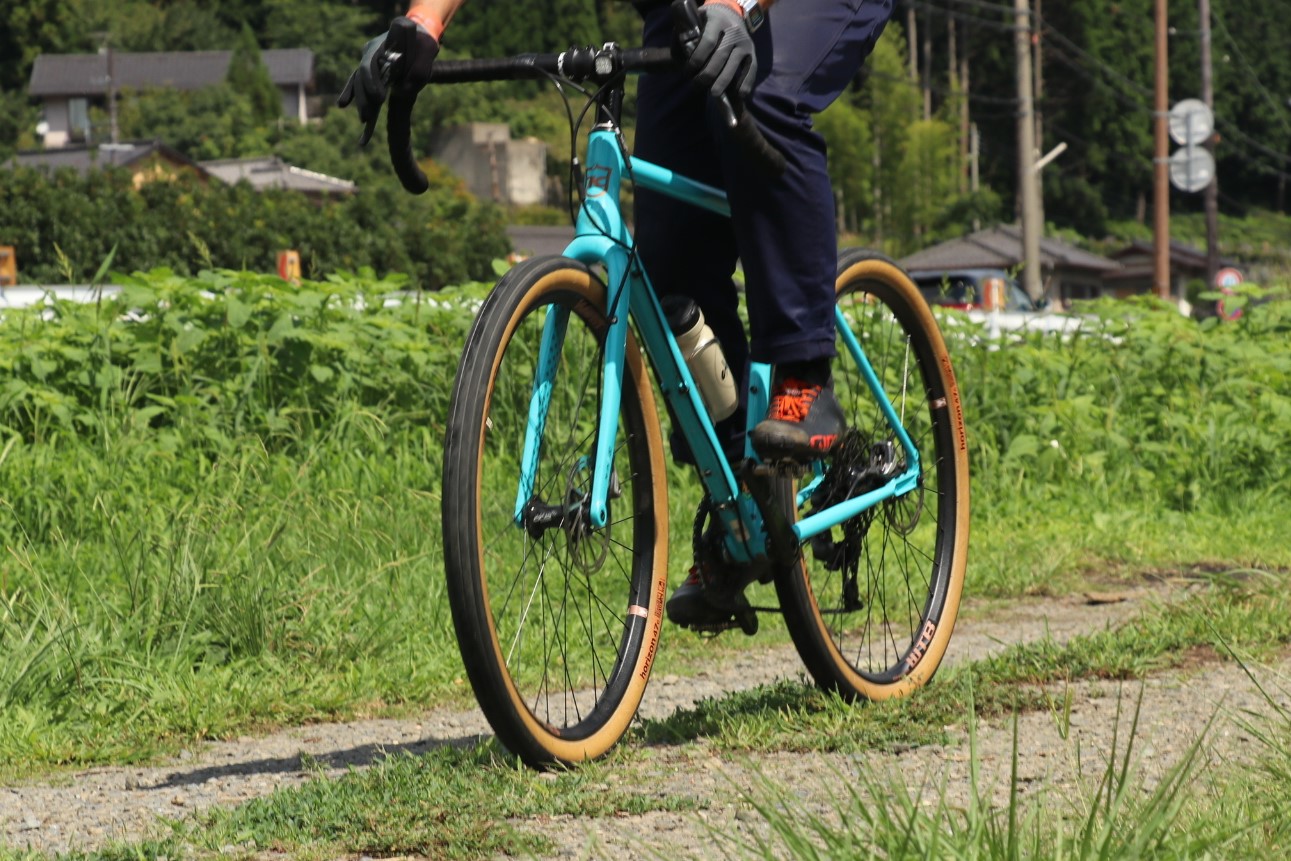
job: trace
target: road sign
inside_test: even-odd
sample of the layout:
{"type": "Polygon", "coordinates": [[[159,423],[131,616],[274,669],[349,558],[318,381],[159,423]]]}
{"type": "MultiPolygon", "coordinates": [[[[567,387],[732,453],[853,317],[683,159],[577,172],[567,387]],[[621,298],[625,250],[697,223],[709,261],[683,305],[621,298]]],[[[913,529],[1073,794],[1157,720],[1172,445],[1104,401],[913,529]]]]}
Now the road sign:
{"type": "Polygon", "coordinates": [[[1244,277],[1240,270],[1232,267],[1221,268],[1216,274],[1215,279],[1215,286],[1219,288],[1231,288],[1243,283],[1244,277]]]}
{"type": "Polygon", "coordinates": [[[1169,113],[1168,121],[1170,137],[1177,143],[1186,147],[1199,145],[1209,139],[1214,130],[1214,116],[1210,108],[1203,102],[1197,99],[1186,99],[1177,103],[1169,113]]]}
{"type": "Polygon", "coordinates": [[[1187,192],[1198,192],[1209,186],[1215,177],[1215,160],[1209,151],[1199,146],[1186,146],[1174,151],[1169,160],[1169,171],[1172,184],[1181,190],[1187,192]]]}

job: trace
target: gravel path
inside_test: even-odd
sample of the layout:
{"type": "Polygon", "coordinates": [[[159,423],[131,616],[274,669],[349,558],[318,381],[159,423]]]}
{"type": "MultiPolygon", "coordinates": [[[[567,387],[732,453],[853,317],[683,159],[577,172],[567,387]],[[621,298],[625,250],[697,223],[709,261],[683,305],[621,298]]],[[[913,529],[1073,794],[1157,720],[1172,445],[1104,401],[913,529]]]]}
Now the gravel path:
{"type": "MultiPolygon", "coordinates": [[[[267,736],[207,744],[152,767],[98,768],[56,778],[0,788],[0,835],[7,846],[55,853],[96,847],[113,838],[139,839],[159,817],[181,817],[213,805],[230,806],[304,781],[317,772],[302,770],[302,758],[334,774],[371,763],[390,752],[419,750],[475,738],[488,730],[477,710],[461,712],[433,711],[415,720],[370,720],[295,728],[267,736]]],[[[1051,636],[1060,641],[1122,621],[1141,611],[1145,602],[1180,593],[1178,585],[1111,595],[1112,603],[1092,603],[1082,596],[1020,602],[993,613],[962,619],[947,660],[975,660],[1012,644],[1051,636]]],[[[1143,755],[1149,769],[1163,770],[1182,752],[1222,699],[1229,708],[1260,705],[1245,678],[1232,669],[1211,666],[1187,675],[1173,674],[1148,681],[1144,695],[1143,755]]],[[[771,778],[788,775],[812,803],[827,803],[823,788],[831,775],[856,771],[852,757],[786,755],[759,758],[755,766],[720,759],[700,743],[651,751],[658,762],[659,790],[700,797],[731,797],[752,778],[751,767],[771,778]],[[813,796],[811,776],[818,775],[821,792],[813,796]]],[[[1073,686],[1075,697],[1069,740],[1061,740],[1052,714],[1032,714],[1021,717],[1022,759],[1026,779],[1061,786],[1075,779],[1074,740],[1080,739],[1086,772],[1105,761],[1116,707],[1116,689],[1105,684],[1073,686]]],[[[551,820],[531,823],[559,843],[558,857],[632,857],[644,828],[698,839],[710,826],[731,834],[759,826],[743,804],[722,802],[699,814],[656,814],[585,822],[551,820]]],[[[701,699],[801,675],[801,664],[790,648],[742,652],[727,663],[694,677],[661,676],[651,682],[642,715],[662,718],[701,699]]],[[[946,782],[952,793],[966,784],[967,745],[922,747],[905,753],[866,757],[867,762],[946,782]]],[[[979,737],[980,761],[1007,779],[1012,740],[1012,724],[983,727],[979,737]]],[[[1234,728],[1221,729],[1240,742],[1234,728]]]]}

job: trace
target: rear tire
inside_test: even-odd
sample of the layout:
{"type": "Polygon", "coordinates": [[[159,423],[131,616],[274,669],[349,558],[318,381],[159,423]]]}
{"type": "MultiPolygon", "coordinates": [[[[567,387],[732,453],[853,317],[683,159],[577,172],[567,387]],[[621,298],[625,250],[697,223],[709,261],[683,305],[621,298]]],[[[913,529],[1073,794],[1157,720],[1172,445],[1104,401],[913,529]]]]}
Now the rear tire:
{"type": "Polygon", "coordinates": [[[468,338],[453,390],[445,448],[443,524],[447,581],[453,620],[466,671],[482,710],[502,744],[533,767],[570,763],[601,756],[625,734],[642,698],[659,642],[666,586],[667,538],[666,489],[661,431],[650,382],[634,338],[629,337],[625,358],[621,408],[608,525],[596,529],[585,515],[593,465],[606,321],[604,286],[581,264],[563,257],[527,260],[508,273],[485,302],[468,338]],[[550,308],[568,311],[568,324],[555,374],[531,500],[550,515],[545,522],[516,515],[520,468],[543,322],[550,308]]]}
{"type": "MultiPolygon", "coordinates": [[[[969,521],[969,479],[966,440],[959,395],[946,347],[928,305],[908,276],[893,261],[871,252],[853,249],[840,256],[836,292],[837,304],[860,341],[884,389],[920,455],[921,483],[914,491],[879,504],[802,547],[797,563],[778,574],[776,587],[791,636],[808,671],[820,686],[849,698],[882,699],[905,695],[931,680],[941,662],[953,630],[965,577],[969,521]]],[[[852,462],[886,461],[893,475],[906,471],[905,455],[860,375],[858,366],[840,338],[834,368],[835,392],[858,442],[852,462]]],[[[785,479],[777,483],[777,501],[791,523],[826,502],[799,502],[799,492],[814,475],[800,482],[785,479]]]]}

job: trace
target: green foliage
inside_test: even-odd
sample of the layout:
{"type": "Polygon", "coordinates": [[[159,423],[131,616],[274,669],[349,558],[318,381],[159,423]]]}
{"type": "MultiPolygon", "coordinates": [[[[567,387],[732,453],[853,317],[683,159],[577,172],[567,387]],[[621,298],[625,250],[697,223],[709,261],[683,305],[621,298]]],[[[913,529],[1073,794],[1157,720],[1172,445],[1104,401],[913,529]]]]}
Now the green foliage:
{"type": "MultiPolygon", "coordinates": [[[[119,100],[118,117],[122,138],[129,140],[159,140],[195,160],[205,160],[260,155],[272,150],[268,129],[258,117],[256,107],[249,95],[229,83],[190,91],[155,89],[140,93],[125,92],[119,100]]],[[[106,126],[102,112],[95,111],[92,118],[95,127],[106,126]]],[[[274,117],[281,112],[275,89],[274,117]]]]}
{"type": "Polygon", "coordinates": [[[315,79],[318,90],[324,96],[339,93],[359,58],[365,36],[374,35],[384,22],[368,4],[358,5],[335,3],[320,4],[314,0],[266,0],[263,36],[265,47],[282,48],[309,48],[315,53],[315,79]]]}
{"type": "Polygon", "coordinates": [[[282,115],[281,98],[261,58],[259,45],[249,23],[244,25],[234,45],[227,74],[227,83],[236,92],[246,97],[250,102],[253,119],[260,125],[275,122],[282,115]]]}
{"type": "MultiPolygon", "coordinates": [[[[90,762],[143,756],[180,739],[232,733],[251,725],[402,708],[463,695],[442,587],[439,476],[447,399],[456,362],[483,287],[398,297],[405,280],[341,275],[293,288],[270,276],[208,270],[189,280],[167,272],[114,277],[124,291],[95,303],[6,311],[0,327],[0,541],[8,549],[0,573],[0,762],[90,762]]],[[[992,347],[965,323],[949,329],[973,447],[975,591],[1009,594],[1051,584],[1085,560],[1063,551],[1072,531],[1093,534],[1091,557],[1149,565],[1169,554],[1146,545],[1140,520],[1165,530],[1171,548],[1197,546],[1195,559],[1277,557],[1267,524],[1285,522],[1288,484],[1288,302],[1252,306],[1236,324],[1198,324],[1148,305],[1106,305],[1080,338],[1039,337],[992,347]],[[1056,539],[1041,529],[998,528],[1024,517],[1070,524],[1056,539]],[[981,570],[994,557],[1006,558],[1007,578],[981,570]],[[1052,568],[1029,566],[1033,554],[1052,568]]],[[[1211,639],[1210,628],[1182,612],[1153,627],[1109,634],[1059,652],[1039,647],[1000,658],[990,671],[1006,682],[1062,678],[1062,672],[1136,674],[1168,652],[1211,639]],[[1150,641],[1155,651],[1131,647],[1126,638],[1150,641]]],[[[892,710],[850,710],[847,721],[873,720],[867,739],[944,726],[964,690],[943,684],[947,699],[926,699],[892,710]],[[927,720],[913,720],[907,708],[933,708],[927,720]]],[[[1284,642],[1285,609],[1257,618],[1241,600],[1209,603],[1209,623],[1245,644],[1284,642]]],[[[680,493],[672,501],[680,523],[689,515],[680,493]]],[[[862,739],[852,722],[833,738],[862,739]]],[[[156,194],[177,192],[183,185],[157,184],[156,194]]]]}
{"type": "Polygon", "coordinates": [[[1226,325],[1214,320],[1199,325],[1156,301],[1106,301],[1078,309],[1088,315],[1078,336],[1028,335],[1004,346],[988,342],[952,345],[972,435],[975,485],[1003,495],[1024,485],[1060,495],[1073,479],[1113,510],[1125,496],[1151,498],[1168,509],[1189,511],[1204,503],[1239,506],[1249,493],[1276,494],[1291,488],[1291,465],[1278,453],[1291,450],[1291,352],[1286,337],[1291,328],[1291,304],[1277,301],[1249,309],[1242,319],[1226,325]]]}
{"type": "Polygon", "coordinates": [[[451,33],[452,44],[456,49],[469,51],[476,56],[502,56],[539,51],[560,51],[572,45],[601,44],[604,40],[600,32],[596,4],[590,0],[540,0],[540,2],[508,3],[484,2],[467,4],[454,18],[451,33]]]}
{"type": "Polygon", "coordinates": [[[406,282],[338,277],[294,288],[270,276],[205,271],[195,282],[160,273],[123,279],[124,292],[95,304],[7,312],[0,326],[3,359],[0,541],[11,550],[0,565],[0,710],[14,718],[0,734],[4,756],[62,761],[145,755],[169,737],[218,734],[245,721],[300,720],[369,702],[401,703],[450,694],[459,671],[446,622],[438,533],[438,469],[449,381],[479,290],[445,291],[430,299],[412,295],[387,308],[386,298],[406,282]],[[347,694],[351,676],[367,680],[347,694]]]}
{"type": "Polygon", "coordinates": [[[89,276],[113,246],[117,248],[116,266],[126,270],[165,266],[182,273],[194,271],[208,253],[213,265],[271,271],[279,251],[291,247],[300,250],[306,274],[315,277],[366,266],[411,274],[413,286],[434,289],[455,281],[492,277],[491,261],[509,250],[498,208],[477,203],[446,172],[432,172],[432,191],[417,198],[380,183],[336,202],[318,204],[303,195],[281,191],[256,192],[246,185],[204,184],[191,178],[149,183],[136,191],[126,171],[101,169],[81,178],[68,170],[48,175],[34,170],[14,170],[0,187],[0,234],[16,246],[23,279],[29,283],[60,283],[68,278],[55,253],[61,247],[77,277],[89,276]]]}
{"type": "Polygon", "coordinates": [[[39,118],[39,110],[31,104],[23,92],[0,90],[0,162],[7,160],[16,150],[32,148],[36,144],[35,131],[39,118]]]}

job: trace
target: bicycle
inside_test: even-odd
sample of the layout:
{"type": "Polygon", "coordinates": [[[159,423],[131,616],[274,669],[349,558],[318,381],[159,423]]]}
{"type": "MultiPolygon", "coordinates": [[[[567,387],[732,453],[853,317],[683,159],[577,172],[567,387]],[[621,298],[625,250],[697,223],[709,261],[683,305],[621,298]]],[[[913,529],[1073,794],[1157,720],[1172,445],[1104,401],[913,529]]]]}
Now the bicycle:
{"type": "MultiPolygon", "coordinates": [[[[963,585],[968,537],[968,468],[964,424],[950,358],[931,312],[913,282],[888,258],[861,249],[841,253],[837,278],[835,388],[851,429],[829,460],[804,467],[760,463],[750,447],[735,464],[727,459],[619,211],[624,179],[729,216],[725,193],[630,156],[620,132],[626,75],[675,67],[671,50],[608,45],[548,54],[436,63],[431,83],[538,78],[595,86],[588,99],[598,121],[589,132],[574,239],[562,256],[524,260],[504,276],[479,309],[458,366],[449,411],[443,471],[443,532],[450,608],[468,679],[498,741],[532,767],[574,763],[603,755],[625,735],[642,699],[662,634],[667,583],[668,513],[661,425],[649,369],[690,445],[706,495],[694,527],[695,552],[716,553],[741,577],[728,588],[733,624],[753,633],[759,612],[782,611],[794,645],[815,683],[854,701],[906,695],[932,679],[951,637],[963,585]],[[751,607],[741,595],[753,581],[774,583],[779,608],[751,607]]],[[[410,105],[389,113],[391,158],[406,187],[425,187],[410,148],[410,105]]],[[[767,409],[772,368],[754,364],[748,385],[750,428],[767,409]]],[[[728,104],[731,124],[773,161],[748,114],[728,104]]]]}

